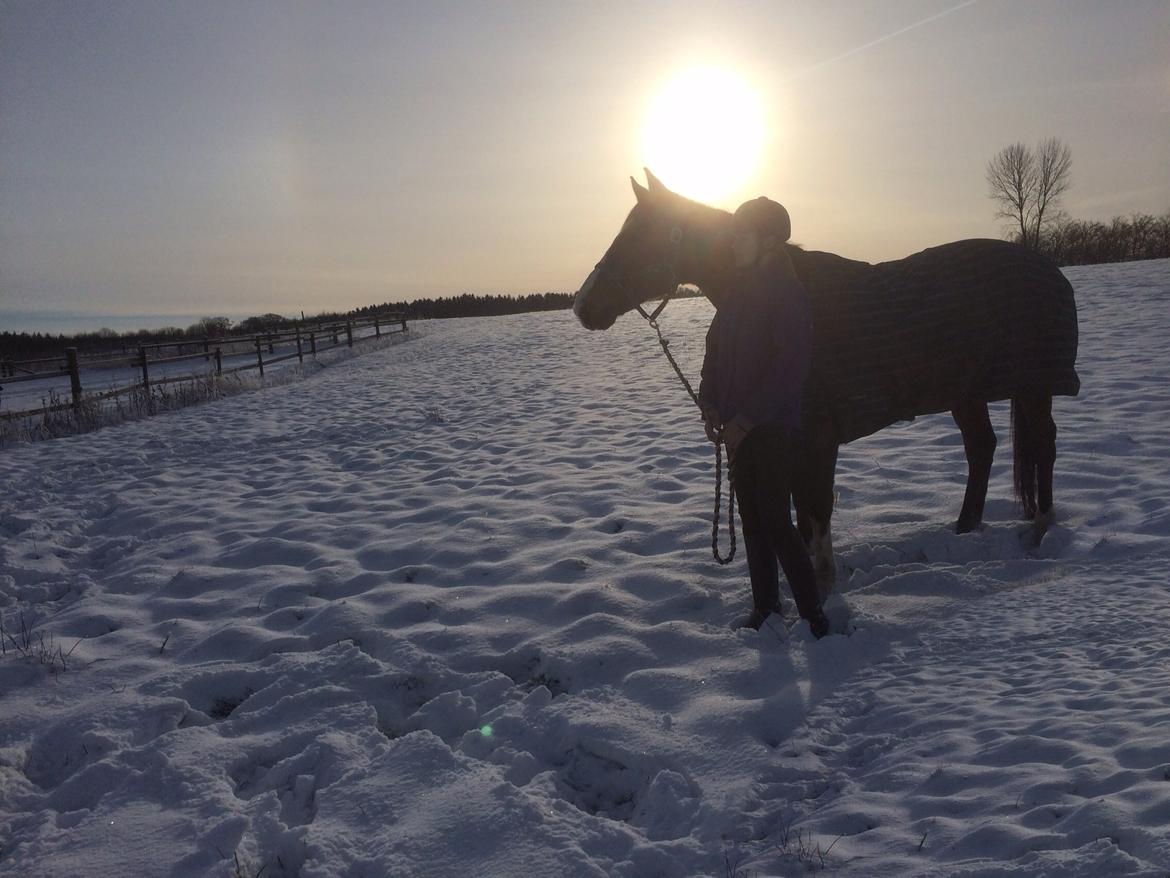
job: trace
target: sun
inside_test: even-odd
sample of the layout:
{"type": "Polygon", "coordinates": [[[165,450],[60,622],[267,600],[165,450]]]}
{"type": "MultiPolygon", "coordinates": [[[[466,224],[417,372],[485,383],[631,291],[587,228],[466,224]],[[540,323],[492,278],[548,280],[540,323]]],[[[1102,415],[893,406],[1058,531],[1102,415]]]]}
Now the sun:
{"type": "Polygon", "coordinates": [[[729,69],[714,67],[694,67],[677,74],[655,95],[646,118],[642,147],[644,163],[669,187],[686,196],[703,202],[718,202],[734,194],[753,176],[759,164],[766,138],[766,127],[762,103],[757,93],[746,80],[729,69]]]}

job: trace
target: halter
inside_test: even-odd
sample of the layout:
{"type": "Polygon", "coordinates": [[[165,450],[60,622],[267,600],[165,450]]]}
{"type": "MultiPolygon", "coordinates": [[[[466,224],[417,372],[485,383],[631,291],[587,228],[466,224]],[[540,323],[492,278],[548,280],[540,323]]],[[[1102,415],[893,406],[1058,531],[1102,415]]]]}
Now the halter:
{"type": "Polygon", "coordinates": [[[667,261],[660,265],[651,266],[650,268],[665,268],[671,274],[671,285],[667,292],[652,314],[648,315],[640,303],[636,303],[635,307],[639,314],[653,327],[657,329],[657,319],[679,287],[679,280],[676,269],[683,233],[682,224],[672,226],[670,237],[670,249],[667,261]]]}
{"type": "Polygon", "coordinates": [[[665,271],[669,273],[671,280],[671,286],[662,300],[651,314],[647,314],[641,303],[635,303],[634,307],[643,318],[652,326],[656,328],[656,320],[679,287],[680,283],[676,270],[685,226],[689,220],[689,215],[680,223],[676,223],[672,228],[670,234],[670,246],[665,260],[652,264],[623,276],[613,274],[605,264],[604,258],[595,266],[595,270],[599,275],[606,276],[609,283],[630,299],[627,282],[645,275],[665,271]]]}

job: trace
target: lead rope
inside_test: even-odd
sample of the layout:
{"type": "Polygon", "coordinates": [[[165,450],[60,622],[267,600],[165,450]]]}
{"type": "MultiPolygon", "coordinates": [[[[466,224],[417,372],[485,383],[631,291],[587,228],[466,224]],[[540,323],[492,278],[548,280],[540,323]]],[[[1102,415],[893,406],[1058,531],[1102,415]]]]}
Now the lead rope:
{"type": "MultiPolygon", "coordinates": [[[[723,566],[731,562],[736,552],[736,533],[734,523],[734,467],[731,453],[728,450],[728,515],[729,549],[727,556],[722,555],[719,548],[719,519],[722,502],[722,484],[723,462],[722,450],[725,445],[722,429],[719,429],[715,445],[716,471],[715,505],[712,522],[712,551],[714,559],[723,566]]],[[[646,317],[650,325],[656,332],[659,342],[665,355],[673,369],[697,407],[701,408],[697,395],[669,350],[669,343],[664,337],[656,319],[657,315],[665,305],[665,301],[654,313],[654,317],[646,317]]]]}

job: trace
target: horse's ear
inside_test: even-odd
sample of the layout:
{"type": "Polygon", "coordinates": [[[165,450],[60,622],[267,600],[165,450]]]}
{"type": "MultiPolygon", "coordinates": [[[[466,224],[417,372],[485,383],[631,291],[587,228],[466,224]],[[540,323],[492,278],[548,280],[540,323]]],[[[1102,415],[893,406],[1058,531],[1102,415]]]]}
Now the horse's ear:
{"type": "Polygon", "coordinates": [[[642,186],[631,176],[630,179],[637,201],[640,203],[649,198],[649,190],[642,186]]]}
{"type": "Polygon", "coordinates": [[[649,169],[644,167],[643,169],[647,179],[650,191],[667,191],[665,186],[658,179],[649,169]]]}

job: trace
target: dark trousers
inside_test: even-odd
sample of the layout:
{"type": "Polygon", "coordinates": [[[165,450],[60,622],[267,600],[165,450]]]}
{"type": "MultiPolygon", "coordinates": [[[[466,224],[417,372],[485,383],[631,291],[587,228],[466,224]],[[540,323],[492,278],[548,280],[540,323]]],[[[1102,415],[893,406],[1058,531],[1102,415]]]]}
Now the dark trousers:
{"type": "Polygon", "coordinates": [[[768,611],[777,605],[779,596],[778,560],[786,576],[801,617],[807,619],[816,614],[820,606],[814,570],[802,540],[792,521],[790,507],[792,484],[792,469],[796,461],[794,441],[781,427],[757,426],[740,442],[733,459],[733,484],[738,504],[755,608],[768,611]]]}

